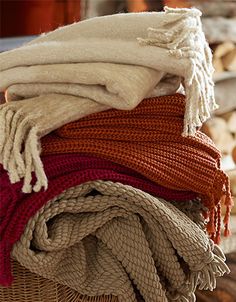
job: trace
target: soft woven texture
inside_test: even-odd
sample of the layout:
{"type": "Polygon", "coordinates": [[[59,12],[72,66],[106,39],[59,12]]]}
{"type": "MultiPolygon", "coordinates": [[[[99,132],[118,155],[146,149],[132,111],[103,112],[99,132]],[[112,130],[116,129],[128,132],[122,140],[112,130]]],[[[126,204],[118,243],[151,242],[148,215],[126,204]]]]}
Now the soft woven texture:
{"type": "Polygon", "coordinates": [[[35,273],[68,286],[82,294],[91,296],[110,295],[117,296],[119,301],[137,301],[134,289],[134,284],[146,302],[165,301],[194,301],[194,292],[196,288],[212,290],[215,286],[216,278],[229,271],[226,265],[224,256],[219,248],[215,245],[195,222],[169,202],[154,197],[142,191],[118,183],[99,181],[94,181],[68,189],[41,208],[34,217],[30,219],[20,240],[14,246],[12,255],[24,266],[35,273]]]}
{"type": "Polygon", "coordinates": [[[205,40],[200,21],[201,12],[196,9],[177,9],[165,8],[165,12],[119,14],[91,19],[60,28],[40,37],[20,48],[1,54],[0,59],[2,71],[15,67],[50,64],[94,62],[114,63],[145,66],[166,73],[177,75],[185,79],[184,81],[187,98],[185,133],[194,132],[194,127],[198,126],[203,120],[209,116],[209,110],[214,107],[212,79],[211,52],[205,40]]]}
{"type": "Polygon", "coordinates": [[[166,73],[177,75],[184,79],[187,98],[184,133],[194,133],[194,129],[209,116],[209,111],[215,107],[213,92],[211,54],[203,33],[200,19],[201,13],[198,9],[179,9],[165,8],[165,12],[161,12],[120,14],[94,18],[63,27],[40,37],[20,48],[1,54],[0,58],[1,72],[15,67],[51,64],[98,62],[123,64],[147,67],[166,73]]]}
{"type": "Polygon", "coordinates": [[[218,242],[220,237],[220,200],[225,198],[224,202],[227,207],[225,222],[226,235],[228,231],[228,224],[229,214],[233,201],[230,193],[229,180],[225,173],[220,168],[220,153],[209,138],[198,130],[194,137],[183,137],[181,133],[183,124],[183,115],[185,103],[185,97],[177,94],[172,96],[166,96],[144,100],[141,104],[131,111],[110,110],[89,116],[76,122],[68,124],[42,139],[42,154],[50,154],[82,152],[108,159],[119,164],[129,167],[153,181],[165,187],[177,190],[193,191],[199,193],[204,204],[210,210],[210,221],[208,225],[208,230],[214,240],[218,242]]]}
{"type": "MultiPolygon", "coordinates": [[[[6,98],[8,102],[21,99],[27,99],[42,95],[52,94],[52,93],[82,97],[95,101],[101,104],[105,104],[111,107],[119,109],[132,109],[145,97],[152,92],[155,86],[158,92],[158,86],[163,87],[168,81],[158,84],[164,73],[152,69],[139,66],[132,66],[120,64],[102,63],[73,63],[69,64],[52,64],[17,67],[1,72],[2,79],[0,86],[0,90],[7,90],[6,98]]],[[[163,92],[171,92],[178,90],[179,82],[176,82],[176,86],[171,83],[170,88],[163,92]]]]}
{"type": "Polygon", "coordinates": [[[185,116],[182,131],[184,135],[194,135],[197,127],[210,116],[210,111],[216,108],[213,92],[211,53],[202,31],[200,18],[201,12],[195,9],[167,9],[163,13],[141,13],[121,14],[91,19],[61,28],[38,38],[26,45],[14,50],[0,54],[0,90],[6,90],[7,100],[26,98],[22,101],[8,103],[0,107],[0,159],[4,166],[9,172],[12,183],[19,181],[20,177],[25,177],[31,171],[35,171],[39,179],[36,189],[43,187],[47,188],[47,182],[39,156],[40,152],[39,139],[51,131],[69,122],[90,114],[111,108],[128,109],[134,108],[144,97],[148,97],[161,78],[166,75],[165,80],[154,90],[159,94],[169,94],[175,92],[181,79],[185,87],[186,97],[185,116]],[[174,81],[169,81],[169,75],[175,75],[174,81]]]}
{"type": "Polygon", "coordinates": [[[184,192],[171,190],[158,185],[146,179],[137,173],[131,170],[108,161],[89,156],[74,154],[57,155],[47,156],[43,158],[43,162],[49,182],[49,190],[33,194],[25,194],[21,192],[22,183],[10,184],[6,171],[0,166],[0,185],[1,189],[0,194],[0,235],[1,239],[0,244],[0,284],[9,285],[12,281],[12,277],[10,267],[10,254],[13,244],[20,238],[29,219],[48,201],[70,187],[92,180],[100,180],[98,179],[117,181],[143,190],[155,196],[159,196],[168,200],[185,201],[196,198],[196,194],[189,192],[184,192]]]}

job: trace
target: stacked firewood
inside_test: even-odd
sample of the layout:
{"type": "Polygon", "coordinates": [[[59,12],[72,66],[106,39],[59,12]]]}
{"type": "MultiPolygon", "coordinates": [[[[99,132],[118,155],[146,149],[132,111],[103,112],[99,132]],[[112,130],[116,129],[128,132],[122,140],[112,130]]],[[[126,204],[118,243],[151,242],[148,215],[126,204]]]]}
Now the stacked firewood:
{"type": "Polygon", "coordinates": [[[209,120],[205,123],[202,129],[215,143],[217,146],[221,151],[223,156],[227,156],[229,155],[233,157],[233,149],[234,151],[234,155],[235,161],[236,163],[235,152],[234,148],[236,145],[236,110],[231,112],[223,114],[224,115],[219,116],[215,116],[209,120]]]}
{"type": "Polygon", "coordinates": [[[232,71],[236,72],[236,44],[230,41],[229,41],[218,44],[212,47],[213,49],[213,63],[215,70],[215,72],[232,71]]]}

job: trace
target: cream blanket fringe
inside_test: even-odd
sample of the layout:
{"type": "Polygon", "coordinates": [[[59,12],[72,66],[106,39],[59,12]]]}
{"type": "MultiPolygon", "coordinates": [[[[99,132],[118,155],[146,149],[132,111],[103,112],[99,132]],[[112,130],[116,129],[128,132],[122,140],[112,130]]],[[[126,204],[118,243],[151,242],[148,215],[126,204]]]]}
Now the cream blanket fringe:
{"type": "Polygon", "coordinates": [[[9,103],[0,106],[0,160],[8,172],[12,183],[17,182],[20,178],[24,178],[23,192],[31,192],[31,171],[36,172],[37,182],[33,189],[38,192],[42,187],[47,188],[47,181],[40,158],[40,138],[64,124],[94,112],[105,110],[109,108],[126,109],[134,109],[143,98],[153,95],[153,88],[158,95],[175,93],[181,80],[185,89],[186,101],[183,135],[194,135],[196,130],[210,115],[210,111],[216,108],[214,99],[212,75],[211,52],[203,34],[200,18],[201,12],[196,9],[177,9],[165,8],[165,12],[159,13],[141,13],[121,14],[95,18],[60,28],[50,33],[43,35],[26,45],[17,49],[0,54],[0,91],[6,90],[6,95],[9,103]]]}
{"type": "Polygon", "coordinates": [[[137,301],[133,285],[135,285],[146,302],[174,301],[185,302],[191,302],[195,301],[194,293],[196,288],[213,290],[216,285],[216,278],[229,272],[223,253],[207,236],[200,226],[203,221],[199,217],[199,204],[195,201],[188,204],[186,209],[186,203],[177,203],[180,208],[185,204],[183,212],[170,203],[128,186],[107,181],[95,181],[72,187],[50,201],[30,219],[21,238],[14,246],[12,255],[25,267],[36,274],[68,286],[82,294],[90,296],[110,295],[117,296],[119,301],[133,302],[137,301]]]}

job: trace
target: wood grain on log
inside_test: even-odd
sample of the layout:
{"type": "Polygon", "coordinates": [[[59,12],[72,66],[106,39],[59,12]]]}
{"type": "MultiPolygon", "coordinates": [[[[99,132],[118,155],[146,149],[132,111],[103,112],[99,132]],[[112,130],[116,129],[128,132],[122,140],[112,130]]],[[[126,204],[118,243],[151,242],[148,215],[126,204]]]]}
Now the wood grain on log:
{"type": "Polygon", "coordinates": [[[225,69],[229,71],[236,71],[236,47],[228,53],[224,56],[223,55],[222,61],[224,68],[225,69]]]}
{"type": "Polygon", "coordinates": [[[236,142],[233,136],[230,132],[228,128],[228,124],[223,118],[219,117],[214,117],[205,123],[203,127],[202,126],[202,131],[211,138],[222,153],[222,154],[226,155],[230,155],[232,151],[232,150],[236,144],[236,142]]]}
{"type": "Polygon", "coordinates": [[[230,51],[234,50],[235,46],[233,42],[229,41],[225,42],[224,42],[220,44],[213,48],[214,53],[214,57],[219,58],[223,57],[224,56],[230,52],[230,51]]]}
{"type": "Polygon", "coordinates": [[[232,151],[232,157],[236,165],[236,146],[235,146],[232,151]]]}

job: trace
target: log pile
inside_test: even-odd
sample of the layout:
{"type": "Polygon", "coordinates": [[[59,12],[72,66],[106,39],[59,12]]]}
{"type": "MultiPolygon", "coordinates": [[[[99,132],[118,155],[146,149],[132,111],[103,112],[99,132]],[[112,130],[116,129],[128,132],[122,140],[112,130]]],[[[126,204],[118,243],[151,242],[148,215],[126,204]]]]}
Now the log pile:
{"type": "Polygon", "coordinates": [[[224,156],[232,155],[234,147],[236,146],[236,111],[232,111],[232,112],[225,114],[221,116],[216,116],[207,121],[204,125],[202,129],[204,133],[205,133],[214,141],[216,145],[221,151],[224,156]]]}
{"type": "Polygon", "coordinates": [[[213,49],[213,63],[215,70],[215,72],[220,73],[218,72],[229,71],[236,72],[236,45],[232,42],[227,41],[219,44],[212,47],[213,49]]]}
{"type": "Polygon", "coordinates": [[[236,17],[236,1],[234,0],[190,0],[191,6],[194,6],[198,8],[202,11],[204,16],[211,17],[216,17],[221,16],[227,18],[229,18],[236,17]]]}

